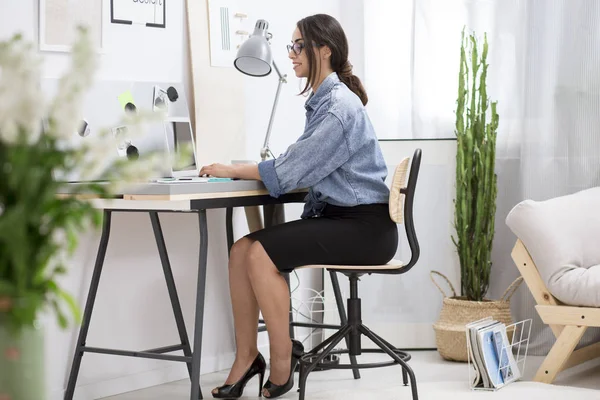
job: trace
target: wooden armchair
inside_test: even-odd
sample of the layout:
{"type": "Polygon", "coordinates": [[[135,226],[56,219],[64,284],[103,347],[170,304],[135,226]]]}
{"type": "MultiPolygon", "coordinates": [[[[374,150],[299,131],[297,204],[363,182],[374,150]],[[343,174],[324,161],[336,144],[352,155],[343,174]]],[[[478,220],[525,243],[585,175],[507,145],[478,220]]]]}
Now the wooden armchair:
{"type": "Polygon", "coordinates": [[[534,381],[552,383],[560,372],[600,356],[600,342],[575,350],[588,327],[600,327],[600,188],[596,188],[541,202],[528,200],[519,204],[509,213],[506,222],[518,239],[512,251],[512,258],[537,303],[536,310],[544,323],[549,325],[556,337],[556,341],[535,376],[534,381]]]}
{"type": "Polygon", "coordinates": [[[536,310],[544,323],[549,325],[557,339],[554,345],[534,377],[534,381],[546,383],[552,383],[559,372],[600,356],[600,342],[581,348],[575,351],[574,350],[588,327],[600,327],[600,308],[568,306],[562,303],[551,294],[544,283],[536,266],[523,243],[519,239],[512,250],[512,257],[532,294],[537,303],[536,310]]]}

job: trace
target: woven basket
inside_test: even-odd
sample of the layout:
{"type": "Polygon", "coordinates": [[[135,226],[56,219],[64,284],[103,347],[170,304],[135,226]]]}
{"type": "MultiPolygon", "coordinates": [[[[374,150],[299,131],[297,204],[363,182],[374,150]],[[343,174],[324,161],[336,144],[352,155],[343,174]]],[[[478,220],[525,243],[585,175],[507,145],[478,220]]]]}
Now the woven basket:
{"type": "MultiPolygon", "coordinates": [[[[434,284],[444,296],[442,309],[438,321],[433,327],[435,331],[437,348],[441,356],[446,360],[466,362],[468,360],[466,338],[466,324],[489,317],[508,325],[513,323],[510,310],[510,299],[522,282],[522,277],[517,278],[507,289],[499,300],[495,301],[484,299],[484,301],[470,301],[463,297],[458,297],[452,285],[446,276],[436,271],[431,271],[430,275],[434,284]],[[434,274],[438,275],[445,279],[453,293],[453,297],[448,297],[444,291],[434,280],[434,274]]],[[[510,341],[512,332],[507,332],[510,341]]]]}

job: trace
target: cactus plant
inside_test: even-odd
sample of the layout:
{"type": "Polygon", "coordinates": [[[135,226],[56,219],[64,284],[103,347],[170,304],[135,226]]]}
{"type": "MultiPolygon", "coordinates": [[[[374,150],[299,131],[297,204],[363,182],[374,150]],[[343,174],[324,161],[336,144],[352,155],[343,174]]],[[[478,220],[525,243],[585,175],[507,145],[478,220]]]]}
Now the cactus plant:
{"type": "Polygon", "coordinates": [[[476,37],[473,33],[466,37],[463,28],[460,53],[460,65],[455,133],[457,138],[455,218],[456,237],[452,237],[459,256],[461,271],[461,295],[472,301],[482,301],[488,289],[490,276],[492,243],[494,236],[494,222],[496,207],[497,185],[497,177],[495,173],[495,160],[496,134],[499,122],[497,111],[497,102],[490,102],[487,92],[486,82],[488,66],[486,62],[488,51],[487,35],[484,36],[483,48],[480,56],[476,37]]]}

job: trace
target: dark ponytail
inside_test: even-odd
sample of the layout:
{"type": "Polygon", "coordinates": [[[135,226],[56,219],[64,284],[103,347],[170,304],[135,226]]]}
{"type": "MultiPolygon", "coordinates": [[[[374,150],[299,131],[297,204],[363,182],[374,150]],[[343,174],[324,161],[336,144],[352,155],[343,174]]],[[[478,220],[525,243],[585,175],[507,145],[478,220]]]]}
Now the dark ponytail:
{"type": "Polygon", "coordinates": [[[313,49],[315,47],[328,46],[331,51],[331,55],[330,60],[333,71],[336,72],[340,80],[353,92],[359,97],[364,106],[368,103],[368,97],[366,91],[360,79],[352,73],[352,66],[348,60],[348,43],[346,35],[338,21],[334,18],[325,14],[317,14],[303,19],[298,22],[297,26],[304,40],[305,49],[309,63],[309,74],[307,83],[301,94],[306,93],[311,87],[319,75],[317,63],[313,49]]]}
{"type": "Polygon", "coordinates": [[[347,59],[339,71],[335,71],[342,82],[353,92],[359,97],[361,101],[365,107],[368,102],[368,97],[365,89],[361,81],[357,76],[353,74],[353,66],[347,59]]]}

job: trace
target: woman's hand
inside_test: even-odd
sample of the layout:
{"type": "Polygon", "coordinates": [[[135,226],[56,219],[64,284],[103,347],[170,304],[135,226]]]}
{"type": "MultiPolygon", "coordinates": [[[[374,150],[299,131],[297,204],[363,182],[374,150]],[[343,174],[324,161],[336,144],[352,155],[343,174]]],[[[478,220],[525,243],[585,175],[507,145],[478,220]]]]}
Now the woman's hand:
{"type": "Polygon", "coordinates": [[[202,167],[199,174],[201,176],[206,175],[219,178],[234,178],[248,180],[261,180],[257,164],[246,164],[226,165],[217,163],[202,167]]]}
{"type": "Polygon", "coordinates": [[[201,176],[206,175],[219,178],[237,178],[240,176],[236,176],[236,169],[234,165],[226,165],[217,163],[202,167],[199,174],[201,176]]]}

